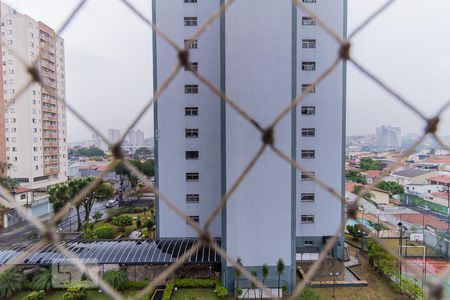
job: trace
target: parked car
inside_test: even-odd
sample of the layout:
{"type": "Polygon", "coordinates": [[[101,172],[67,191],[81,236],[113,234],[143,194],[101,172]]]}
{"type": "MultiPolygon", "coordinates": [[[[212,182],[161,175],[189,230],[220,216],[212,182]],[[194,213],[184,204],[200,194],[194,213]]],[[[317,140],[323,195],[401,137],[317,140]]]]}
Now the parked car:
{"type": "Polygon", "coordinates": [[[416,207],[423,209],[424,210],[431,210],[428,206],[424,205],[420,205],[416,207]]]}
{"type": "Polygon", "coordinates": [[[113,200],[108,200],[106,204],[106,208],[111,208],[117,205],[118,205],[119,202],[118,199],[111,199],[113,200]]]}

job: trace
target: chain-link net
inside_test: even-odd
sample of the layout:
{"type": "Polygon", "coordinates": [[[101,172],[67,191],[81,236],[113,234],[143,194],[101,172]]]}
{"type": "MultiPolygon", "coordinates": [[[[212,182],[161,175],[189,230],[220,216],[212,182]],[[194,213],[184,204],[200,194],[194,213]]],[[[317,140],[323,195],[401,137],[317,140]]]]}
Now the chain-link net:
{"type": "MultiPolygon", "coordinates": [[[[214,219],[218,216],[229,201],[233,201],[233,195],[265,151],[272,151],[282,159],[304,174],[344,205],[348,202],[340,191],[334,189],[321,179],[307,172],[300,162],[292,160],[290,155],[282,152],[276,145],[274,134],[276,126],[306,98],[313,87],[321,83],[342,62],[352,65],[409,110],[416,114],[425,124],[425,128],[420,138],[391,165],[382,172],[367,189],[373,188],[388,175],[423,142],[426,137],[430,136],[445,149],[450,149],[437,134],[440,117],[450,105],[449,101],[433,118],[428,118],[408,99],[399,94],[395,89],[374,74],[352,56],[351,51],[352,42],[355,36],[362,33],[368,25],[391,6],[396,0],[388,1],[365,20],[346,39],[312,11],[309,6],[301,1],[292,0],[292,5],[315,20],[320,29],[330,35],[340,46],[333,63],[306,88],[298,98],[292,100],[291,104],[279,113],[270,125],[265,128],[253,117],[251,112],[243,109],[197,70],[193,67],[189,60],[189,49],[186,45],[182,48],[128,1],[118,0],[124,4],[124,9],[129,9],[161,38],[177,51],[178,64],[165,80],[158,87],[153,96],[130,123],[119,142],[113,144],[87,119],[68,102],[64,98],[57,101],[65,104],[70,112],[74,115],[94,133],[104,140],[113,155],[113,160],[101,174],[72,199],[46,223],[30,216],[7,189],[0,186],[0,203],[6,207],[17,209],[39,232],[42,238],[36,243],[23,250],[21,254],[0,268],[0,272],[6,271],[44,245],[53,244],[66,258],[76,258],[77,254],[66,248],[59,240],[56,227],[65,215],[99,184],[106,175],[120,162],[147,187],[152,189],[158,198],[194,229],[199,237],[197,243],[153,279],[149,285],[135,295],[133,299],[142,299],[157,286],[164,281],[198,249],[204,245],[208,245],[218,253],[228,264],[236,269],[257,288],[263,290],[265,294],[276,298],[266,286],[232,258],[226,252],[211,236],[208,229],[214,219]],[[203,227],[193,221],[162,192],[123,155],[121,145],[127,135],[158,100],[172,82],[182,68],[190,70],[194,76],[244,119],[254,126],[261,134],[261,145],[259,149],[211,213],[203,227]]],[[[308,285],[336,242],[349,218],[355,220],[362,198],[347,205],[346,214],[333,238],[328,239],[318,258],[308,270],[291,294],[288,299],[297,299],[304,289],[308,285]]],[[[110,286],[100,277],[79,260],[74,260],[76,267],[98,285],[113,299],[125,299],[121,294],[110,286]]],[[[196,40],[236,2],[246,0],[228,0],[223,2],[219,9],[204,22],[189,40],[196,40]]],[[[30,81],[17,92],[16,99],[33,83],[38,83],[45,89],[46,85],[39,73],[38,62],[42,54],[39,54],[32,65],[27,66],[30,81]]],[[[447,267],[435,281],[428,283],[429,298],[442,299],[443,291],[442,283],[450,274],[450,267],[447,267]]],[[[86,7],[87,0],[81,0],[56,32],[60,36],[70,23],[76,22],[76,15],[86,7]]],[[[387,251],[399,261],[406,263],[405,258],[396,251],[386,247],[387,251]]],[[[379,238],[375,236],[373,240],[380,242],[379,238]]],[[[6,49],[13,51],[6,45],[2,45],[6,49]]],[[[20,62],[25,65],[24,61],[17,56],[20,62]]],[[[410,272],[419,272],[416,268],[410,272]]],[[[365,189],[358,194],[364,194],[365,189]]],[[[6,108],[10,106],[8,101],[6,108]]]]}

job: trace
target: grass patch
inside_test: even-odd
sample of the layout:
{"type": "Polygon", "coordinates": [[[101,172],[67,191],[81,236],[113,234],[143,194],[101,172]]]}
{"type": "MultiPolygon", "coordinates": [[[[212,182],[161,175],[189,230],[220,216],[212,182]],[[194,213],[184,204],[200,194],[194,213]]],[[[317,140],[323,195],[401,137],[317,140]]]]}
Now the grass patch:
{"type": "Polygon", "coordinates": [[[220,298],[215,294],[213,289],[202,289],[198,288],[190,289],[182,288],[184,289],[179,289],[172,294],[171,300],[198,300],[202,299],[209,300],[219,300],[222,298],[220,298]]]}
{"type": "MultiPolygon", "coordinates": [[[[112,298],[109,296],[105,293],[101,293],[95,290],[92,290],[88,291],[88,300],[109,300],[112,298]]],[[[45,295],[44,299],[47,300],[63,300],[63,295],[65,294],[65,290],[58,290],[60,291],[49,292],[45,295]]],[[[21,292],[17,294],[13,297],[8,299],[9,300],[21,300],[27,295],[31,292],[28,291],[26,292],[21,292]]],[[[138,291],[125,291],[121,294],[126,297],[131,297],[135,295],[138,291]]]]}
{"type": "MultiPolygon", "coordinates": [[[[380,239],[380,245],[394,251],[396,252],[394,253],[398,253],[399,242],[398,239],[380,239]]],[[[417,256],[422,257],[424,254],[424,250],[422,247],[420,248],[408,248],[403,247],[402,250],[404,256],[407,252],[408,256],[417,256]]],[[[430,247],[426,246],[427,250],[427,257],[441,257],[441,256],[437,251],[430,247]]],[[[419,246],[423,246],[423,244],[418,242],[412,242],[408,241],[408,246],[419,246]]],[[[404,240],[403,242],[403,246],[407,245],[406,244],[404,240]]]]}

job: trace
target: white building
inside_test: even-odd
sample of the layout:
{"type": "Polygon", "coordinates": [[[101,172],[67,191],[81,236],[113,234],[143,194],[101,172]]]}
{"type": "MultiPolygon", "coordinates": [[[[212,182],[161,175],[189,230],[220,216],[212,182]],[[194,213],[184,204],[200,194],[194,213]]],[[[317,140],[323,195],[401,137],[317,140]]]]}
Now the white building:
{"type": "MultiPolygon", "coordinates": [[[[153,21],[158,28],[180,44],[190,46],[190,62],[208,79],[265,127],[315,80],[336,58],[340,46],[328,34],[318,28],[316,21],[294,6],[290,0],[249,0],[235,2],[219,20],[211,25],[197,41],[188,38],[217,10],[223,1],[191,1],[153,0],[153,21]]],[[[192,219],[204,225],[208,216],[235,181],[261,145],[261,134],[188,71],[183,69],[158,100],[155,110],[156,183],[161,191],[192,219]]],[[[320,251],[329,237],[335,234],[340,225],[344,211],[341,202],[268,150],[264,154],[233,195],[222,212],[211,224],[210,230],[213,235],[221,238],[221,245],[232,258],[241,257],[245,266],[258,269],[266,262],[270,267],[269,279],[276,279],[275,264],[280,257],[287,264],[283,280],[292,288],[295,284],[295,271],[296,259],[300,254],[320,251]]],[[[341,64],[320,85],[314,86],[311,94],[279,123],[275,130],[275,143],[278,148],[298,161],[310,172],[344,194],[345,100],[345,67],[341,64]]],[[[178,63],[176,50],[154,34],[154,86],[156,90],[178,63]]],[[[158,201],[158,237],[196,237],[196,232],[163,203],[158,201]]],[[[339,33],[345,34],[345,1],[313,2],[306,4],[339,33]]],[[[234,272],[224,261],[222,279],[233,290],[234,272]]],[[[343,237],[333,249],[332,254],[339,257],[343,255],[343,237]]]]}
{"type": "Polygon", "coordinates": [[[0,161],[10,164],[7,174],[20,182],[22,186],[32,189],[41,188],[67,179],[67,144],[65,92],[64,40],[56,35],[55,31],[44,24],[18,12],[2,2],[0,7],[2,42],[1,52],[2,58],[2,66],[0,73],[2,77],[3,91],[0,101],[0,161]],[[39,51],[43,52],[37,64],[43,83],[33,83],[19,95],[19,91],[29,82],[30,77],[24,64],[31,65],[37,59],[39,51]],[[8,108],[5,103],[12,103],[8,108]]]}
{"type": "Polygon", "coordinates": [[[108,129],[108,139],[110,143],[115,143],[119,141],[121,137],[121,135],[120,130],[116,129],[108,129]]]}

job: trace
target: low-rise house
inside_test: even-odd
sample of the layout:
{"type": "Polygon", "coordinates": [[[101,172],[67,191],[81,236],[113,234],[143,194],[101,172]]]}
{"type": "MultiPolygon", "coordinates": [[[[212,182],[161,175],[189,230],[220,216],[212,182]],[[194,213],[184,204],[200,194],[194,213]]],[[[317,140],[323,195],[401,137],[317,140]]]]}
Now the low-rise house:
{"type": "Polygon", "coordinates": [[[378,205],[388,205],[389,203],[390,197],[390,193],[380,189],[367,186],[352,182],[353,183],[346,183],[345,188],[347,192],[354,193],[354,190],[356,186],[360,186],[363,188],[369,190],[367,191],[370,195],[370,200],[374,202],[378,205]]]}
{"type": "Polygon", "coordinates": [[[427,184],[427,180],[430,178],[438,176],[438,172],[437,172],[433,170],[426,170],[413,168],[411,169],[407,169],[395,172],[396,173],[391,173],[391,176],[392,180],[393,180],[399,184],[404,186],[414,184],[416,185],[421,184],[427,184]]]}
{"type": "Polygon", "coordinates": [[[376,178],[377,179],[381,175],[383,171],[377,170],[367,170],[360,173],[366,178],[367,182],[367,184],[372,184],[376,178]]]}

